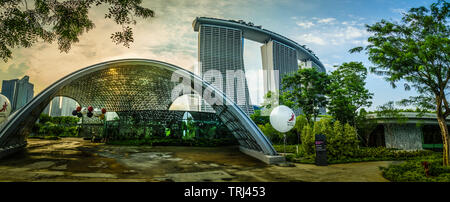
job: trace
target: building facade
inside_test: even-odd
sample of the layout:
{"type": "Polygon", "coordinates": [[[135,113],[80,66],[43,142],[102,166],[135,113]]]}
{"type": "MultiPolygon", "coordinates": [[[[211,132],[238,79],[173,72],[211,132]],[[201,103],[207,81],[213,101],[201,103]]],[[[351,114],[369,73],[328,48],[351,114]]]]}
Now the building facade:
{"type": "MultiPolygon", "coordinates": [[[[406,150],[439,149],[442,149],[442,140],[438,123],[435,114],[431,113],[420,114],[413,112],[401,112],[399,117],[379,116],[375,114],[369,114],[366,119],[376,125],[369,135],[367,141],[367,145],[373,147],[382,147],[406,150]]],[[[450,128],[450,117],[447,120],[447,124],[450,128]]]]}
{"type": "MultiPolygon", "coordinates": [[[[198,38],[199,50],[198,56],[200,65],[200,73],[204,80],[213,83],[213,85],[223,92],[231,99],[248,115],[253,113],[253,109],[250,104],[250,100],[247,82],[245,77],[245,73],[243,57],[243,38],[241,30],[219,26],[203,24],[200,26],[198,38]]],[[[210,111],[209,107],[202,103],[202,111],[210,111]]]]}
{"type": "Polygon", "coordinates": [[[274,92],[278,91],[282,89],[281,83],[283,76],[289,73],[295,72],[299,69],[297,57],[298,59],[297,53],[295,49],[291,47],[274,40],[272,40],[261,46],[261,55],[264,74],[263,73],[264,91],[265,95],[270,91],[274,92]]]}
{"type": "MultiPolygon", "coordinates": [[[[283,36],[271,31],[264,29],[260,26],[256,26],[252,23],[247,23],[241,20],[237,21],[203,17],[197,17],[193,22],[194,31],[199,32],[198,36],[199,38],[198,42],[199,52],[198,56],[204,79],[210,83],[210,79],[204,74],[209,70],[217,70],[224,75],[224,81],[215,86],[223,86],[223,90],[228,97],[232,97],[235,102],[249,115],[253,112],[249,97],[249,92],[246,81],[242,82],[242,86],[230,85],[230,75],[226,75],[226,71],[231,70],[245,72],[243,57],[243,51],[244,39],[246,39],[263,44],[261,48],[261,54],[263,69],[264,95],[270,91],[274,92],[278,92],[282,89],[281,84],[282,77],[288,73],[296,72],[300,66],[316,68],[321,72],[326,72],[324,66],[313,52],[305,47],[283,36]]],[[[325,108],[321,108],[320,113],[325,115],[325,108]]],[[[301,109],[296,109],[296,114],[301,113],[301,109]]]]}
{"type": "Polygon", "coordinates": [[[5,80],[3,80],[2,85],[2,89],[1,93],[7,97],[10,101],[12,106],[12,113],[26,104],[33,98],[34,94],[34,86],[33,84],[29,82],[29,76],[25,76],[21,79],[5,80]]]}

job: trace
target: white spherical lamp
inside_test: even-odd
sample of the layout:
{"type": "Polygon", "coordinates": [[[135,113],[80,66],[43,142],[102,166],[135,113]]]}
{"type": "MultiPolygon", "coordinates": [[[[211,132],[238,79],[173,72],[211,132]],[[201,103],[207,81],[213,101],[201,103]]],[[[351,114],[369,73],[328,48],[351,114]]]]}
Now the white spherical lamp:
{"type": "Polygon", "coordinates": [[[1,94],[0,95],[0,123],[1,123],[7,119],[10,114],[11,110],[10,102],[8,98],[5,96],[1,94]]]}
{"type": "Polygon", "coordinates": [[[102,113],[100,109],[99,108],[95,108],[93,111],[93,115],[96,117],[99,117],[102,113]]]}
{"type": "Polygon", "coordinates": [[[81,112],[81,114],[86,115],[88,111],[89,110],[85,107],[82,107],[81,112]]]}
{"type": "Polygon", "coordinates": [[[282,105],[279,106],[273,109],[270,115],[270,122],[273,128],[278,131],[282,133],[288,132],[288,131],[292,129],[295,125],[296,118],[294,113],[293,110],[286,106],[282,105]]]}

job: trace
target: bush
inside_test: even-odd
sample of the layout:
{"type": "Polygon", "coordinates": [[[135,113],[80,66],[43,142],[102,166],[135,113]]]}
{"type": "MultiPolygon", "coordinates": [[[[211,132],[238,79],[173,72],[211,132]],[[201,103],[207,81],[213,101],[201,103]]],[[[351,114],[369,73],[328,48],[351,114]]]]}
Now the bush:
{"type": "Polygon", "coordinates": [[[391,181],[400,182],[450,182],[450,168],[442,166],[442,155],[435,153],[435,154],[407,161],[400,164],[395,165],[391,165],[386,168],[382,167],[383,176],[387,179],[391,181]],[[427,161],[429,169],[428,176],[427,175],[424,167],[422,163],[427,161]]]}
{"type": "Polygon", "coordinates": [[[358,150],[358,146],[359,142],[357,136],[356,130],[348,124],[342,125],[338,120],[332,123],[331,119],[324,118],[319,121],[314,123],[313,127],[308,124],[303,128],[301,138],[302,136],[302,147],[306,154],[307,155],[315,156],[315,134],[324,134],[327,138],[327,155],[329,159],[343,159],[354,156],[358,150]]]}
{"type": "Polygon", "coordinates": [[[78,134],[78,127],[77,122],[78,124],[79,118],[77,117],[52,117],[48,115],[44,114],[40,114],[39,122],[34,125],[33,130],[32,128],[33,134],[29,136],[31,137],[36,136],[49,136],[70,137],[77,136],[78,134]]]}

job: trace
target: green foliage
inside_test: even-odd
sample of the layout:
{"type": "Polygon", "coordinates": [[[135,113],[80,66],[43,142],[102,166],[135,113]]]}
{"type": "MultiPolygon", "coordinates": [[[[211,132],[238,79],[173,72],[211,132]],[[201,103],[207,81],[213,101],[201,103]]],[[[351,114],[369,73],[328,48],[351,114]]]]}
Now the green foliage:
{"type": "Polygon", "coordinates": [[[285,103],[288,107],[297,108],[301,108],[308,122],[311,122],[313,117],[314,118],[318,116],[320,107],[325,107],[328,101],[325,96],[328,92],[328,87],[330,80],[326,73],[319,72],[314,68],[300,68],[298,71],[292,74],[288,74],[283,78],[282,83],[284,93],[282,94],[283,99],[289,101],[285,103]]]}
{"type": "MultiPolygon", "coordinates": [[[[450,105],[448,99],[450,82],[450,28],[448,21],[450,14],[450,4],[444,0],[439,0],[435,3],[431,4],[429,8],[424,7],[412,8],[404,14],[400,22],[391,22],[384,19],[372,25],[367,25],[367,31],[373,34],[368,39],[369,44],[365,49],[370,61],[376,66],[370,70],[379,75],[385,76],[385,80],[389,82],[395,88],[399,81],[403,83],[405,90],[410,90],[412,86],[418,92],[419,96],[412,96],[408,99],[405,99],[401,102],[406,105],[415,105],[425,109],[436,111],[437,117],[441,131],[444,147],[443,164],[448,165],[450,151],[448,141],[448,128],[445,123],[445,119],[450,115],[450,105]]],[[[359,47],[349,51],[353,52],[361,51],[364,49],[359,47]]]]}
{"type": "Polygon", "coordinates": [[[41,114],[39,119],[39,123],[36,123],[33,128],[33,134],[30,136],[39,136],[37,137],[49,136],[70,137],[79,135],[78,134],[78,126],[77,124],[79,120],[79,118],[75,117],[52,117],[45,114],[41,114]]]}
{"type": "Polygon", "coordinates": [[[88,14],[90,9],[98,6],[102,4],[109,6],[108,11],[105,15],[105,18],[110,19],[122,27],[122,31],[116,32],[111,35],[111,39],[117,44],[122,43],[124,46],[129,47],[129,43],[133,42],[133,35],[132,30],[129,25],[136,24],[135,16],[145,18],[153,17],[155,13],[151,10],[141,6],[142,0],[130,0],[126,1],[118,0],[89,0],[67,1],[40,0],[26,1],[0,1],[0,35],[0,56],[5,62],[12,57],[12,48],[22,47],[29,48],[40,40],[44,42],[51,43],[56,40],[60,51],[68,52],[72,44],[78,42],[81,35],[86,32],[94,28],[94,24],[88,14]]]}
{"type": "Polygon", "coordinates": [[[283,153],[284,151],[284,149],[286,149],[286,153],[292,153],[296,154],[297,152],[297,146],[298,146],[299,153],[303,153],[303,151],[301,147],[301,145],[288,145],[287,144],[285,148],[283,144],[274,144],[273,146],[276,151],[280,153],[283,153]]]}
{"type": "Polygon", "coordinates": [[[393,165],[389,165],[386,169],[385,167],[381,168],[385,178],[395,182],[450,182],[450,168],[442,166],[442,155],[434,153],[436,154],[428,156],[417,158],[399,164],[393,165]],[[426,175],[425,169],[421,162],[425,162],[429,163],[429,176],[426,175]]]}
{"type": "Polygon", "coordinates": [[[258,126],[263,133],[272,141],[270,142],[277,143],[282,143],[283,139],[283,134],[274,129],[270,123],[266,123],[265,125],[258,125],[258,126]]]}
{"type": "Polygon", "coordinates": [[[330,159],[338,159],[345,158],[353,156],[357,151],[359,142],[355,128],[347,124],[343,125],[338,121],[332,122],[332,120],[324,118],[319,121],[314,123],[314,127],[308,124],[304,127],[301,135],[302,137],[302,147],[306,155],[315,156],[315,134],[324,134],[327,138],[327,154],[330,159]]]}
{"type": "Polygon", "coordinates": [[[370,135],[377,126],[378,125],[376,120],[367,118],[368,113],[363,107],[359,112],[358,116],[356,116],[355,120],[356,124],[356,128],[358,132],[358,137],[359,135],[361,142],[362,140],[362,145],[368,146],[370,135]]]}
{"type": "Polygon", "coordinates": [[[303,129],[303,127],[305,127],[308,123],[308,122],[305,116],[304,115],[300,115],[296,117],[296,122],[293,130],[295,130],[298,135],[300,135],[303,129]]]}
{"type": "Polygon", "coordinates": [[[314,147],[315,135],[313,129],[311,125],[307,124],[307,125],[303,127],[301,135],[302,148],[306,155],[314,155],[315,153],[315,145],[314,147]]]}
{"type": "Polygon", "coordinates": [[[250,118],[256,123],[254,124],[261,125],[265,125],[265,124],[270,122],[269,116],[265,115],[266,116],[263,116],[261,110],[255,110],[253,114],[250,115],[250,118]]]}
{"type": "MultiPolygon", "coordinates": [[[[286,135],[286,143],[289,144],[299,144],[301,143],[300,134],[303,128],[306,124],[307,123],[306,118],[302,115],[301,115],[296,118],[296,123],[293,129],[285,133],[286,135]]],[[[283,133],[281,133],[275,130],[269,122],[268,121],[265,125],[259,124],[258,126],[260,129],[271,141],[272,142],[276,144],[283,144],[283,133]]]]}
{"type": "MultiPolygon", "coordinates": [[[[428,150],[410,151],[405,151],[392,149],[388,149],[384,147],[379,147],[375,148],[369,147],[361,147],[354,150],[351,154],[337,158],[332,156],[328,156],[328,164],[348,163],[355,162],[380,161],[391,161],[408,160],[415,159],[423,157],[427,157],[433,155],[433,152],[428,150]]],[[[306,152],[300,151],[299,154],[288,155],[287,158],[290,161],[300,163],[306,163],[311,164],[315,162],[315,155],[310,154],[306,154],[306,152]]]]}
{"type": "Polygon", "coordinates": [[[186,129],[186,134],[183,135],[181,139],[188,140],[195,138],[195,134],[197,127],[196,127],[192,118],[188,118],[188,120],[187,121],[182,123],[183,125],[186,129]]]}
{"type": "Polygon", "coordinates": [[[373,94],[368,91],[365,87],[365,80],[367,76],[367,70],[361,62],[352,62],[348,63],[344,63],[341,65],[336,67],[336,70],[332,72],[330,76],[331,82],[329,86],[329,90],[327,95],[329,98],[329,103],[327,107],[328,111],[334,118],[342,123],[348,123],[355,127],[356,122],[357,112],[361,107],[370,107],[372,103],[371,101],[373,94]]]}

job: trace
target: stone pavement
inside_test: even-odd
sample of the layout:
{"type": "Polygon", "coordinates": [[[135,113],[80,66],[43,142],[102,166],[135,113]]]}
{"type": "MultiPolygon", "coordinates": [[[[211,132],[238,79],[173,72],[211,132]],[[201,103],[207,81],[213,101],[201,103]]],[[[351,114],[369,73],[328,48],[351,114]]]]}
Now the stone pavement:
{"type": "Polygon", "coordinates": [[[144,182],[170,181],[181,182],[228,182],[322,182],[388,182],[381,175],[380,166],[385,167],[394,162],[387,161],[339,164],[322,167],[306,164],[296,164],[292,167],[284,167],[273,165],[267,165],[239,152],[237,147],[215,147],[211,148],[191,147],[112,146],[99,143],[92,143],[79,138],[64,138],[60,140],[44,140],[28,139],[29,144],[26,150],[1,160],[0,161],[0,181],[85,181],[110,182],[121,181],[144,182]]]}

